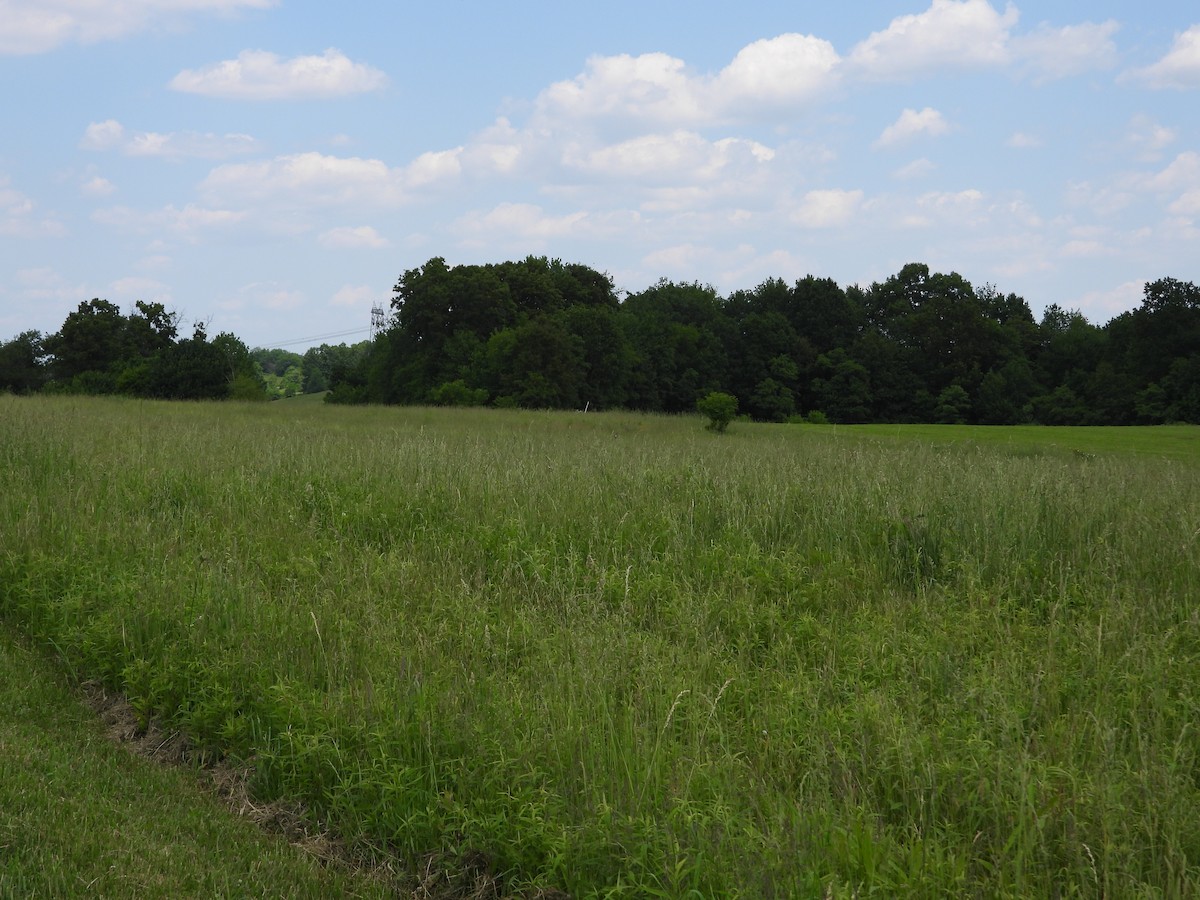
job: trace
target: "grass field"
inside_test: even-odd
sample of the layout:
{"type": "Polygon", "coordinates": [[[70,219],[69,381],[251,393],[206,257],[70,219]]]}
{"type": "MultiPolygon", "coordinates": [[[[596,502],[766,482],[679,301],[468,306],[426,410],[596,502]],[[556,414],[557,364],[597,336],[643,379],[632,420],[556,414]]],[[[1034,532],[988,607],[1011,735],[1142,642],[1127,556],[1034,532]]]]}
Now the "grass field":
{"type": "Polygon", "coordinates": [[[137,898],[158,897],[386,897],[385,884],[319,864],[318,859],[234,816],[209,792],[202,791],[194,770],[164,767],[139,757],[110,741],[59,670],[0,623],[0,836],[0,897],[75,897],[137,898]]]}
{"type": "Polygon", "coordinates": [[[1200,551],[1200,429],[895,429],[734,424],[723,437],[704,432],[699,419],[613,414],[334,408],[311,403],[175,405],[131,401],[0,397],[0,612],[80,678],[98,678],[201,745],[253,766],[258,797],[301,800],[321,822],[364,851],[415,869],[424,861],[488,867],[510,894],[557,887],[577,896],[1189,896],[1200,892],[1200,551]]]}

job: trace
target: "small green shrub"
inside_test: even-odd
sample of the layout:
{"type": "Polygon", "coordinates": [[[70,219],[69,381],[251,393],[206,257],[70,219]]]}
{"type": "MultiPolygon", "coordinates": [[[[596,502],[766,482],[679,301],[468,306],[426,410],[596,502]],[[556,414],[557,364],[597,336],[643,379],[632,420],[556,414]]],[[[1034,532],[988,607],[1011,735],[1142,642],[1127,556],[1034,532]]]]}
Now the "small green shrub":
{"type": "Polygon", "coordinates": [[[717,433],[724,433],[737,412],[738,402],[735,396],[722,392],[711,392],[697,402],[697,410],[709,419],[707,428],[717,433]]]}

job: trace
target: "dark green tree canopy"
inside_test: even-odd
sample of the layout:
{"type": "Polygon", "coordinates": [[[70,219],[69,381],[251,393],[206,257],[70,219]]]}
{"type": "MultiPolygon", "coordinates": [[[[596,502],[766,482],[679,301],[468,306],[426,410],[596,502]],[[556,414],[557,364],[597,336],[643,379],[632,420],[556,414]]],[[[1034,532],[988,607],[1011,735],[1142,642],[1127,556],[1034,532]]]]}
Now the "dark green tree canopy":
{"type": "Polygon", "coordinates": [[[160,304],[138,301],[128,314],[101,298],[81,303],[51,336],[28,331],[0,345],[0,389],[21,393],[50,390],[171,398],[260,397],[328,390],[333,402],[474,404],[587,409],[629,408],[687,414],[709,393],[727,393],[747,415],[765,421],[1145,424],[1200,421],[1200,287],[1169,277],[1146,283],[1142,305],[1099,327],[1079,312],[1052,302],[1037,321],[1024,298],[916,262],[865,288],[810,275],[791,284],[775,278],[723,298],[711,285],[663,280],[621,299],[610,276],[582,264],[530,256],[497,264],[452,266],[439,256],[403,273],[396,284],[389,327],[369,343],[311,348],[302,355],[264,347],[251,352],[231,333],[209,340],[202,325],[186,340],[178,337],[179,317],[160,304]]]}

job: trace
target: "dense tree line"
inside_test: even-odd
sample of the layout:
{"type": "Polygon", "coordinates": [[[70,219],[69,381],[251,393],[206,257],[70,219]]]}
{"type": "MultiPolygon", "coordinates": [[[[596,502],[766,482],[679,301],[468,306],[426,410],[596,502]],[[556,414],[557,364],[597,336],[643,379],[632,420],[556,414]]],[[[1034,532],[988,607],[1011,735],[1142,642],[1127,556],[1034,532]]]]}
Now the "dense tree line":
{"type": "Polygon", "coordinates": [[[235,397],[246,399],[265,398],[263,382],[246,346],[232,334],[223,333],[210,340],[202,323],[196,325],[190,337],[179,337],[179,317],[158,303],[137,302],[128,316],[107,300],[95,299],[81,303],[66,319],[58,332],[45,336],[31,330],[0,346],[0,389],[24,394],[39,391],[84,394],[118,394],[147,398],[201,400],[235,397]]]}
{"type": "Polygon", "coordinates": [[[663,280],[641,292],[620,297],[609,276],[583,265],[530,256],[501,264],[449,266],[439,257],[403,274],[394,289],[391,326],[371,343],[314,347],[301,354],[261,347],[251,351],[230,333],[209,340],[200,325],[189,339],[178,337],[178,317],[159,304],[139,302],[127,316],[103,299],[82,303],[52,336],[28,331],[0,346],[0,390],[27,393],[41,390],[187,399],[281,397],[329,390],[333,402],[695,411],[697,399],[717,390],[735,396],[739,411],[765,421],[905,422],[1089,424],[1200,422],[1200,288],[1168,277],[1145,285],[1142,305],[1097,327],[1080,314],[1051,304],[1038,322],[1023,298],[912,263],[881,283],[843,288],[831,279],[771,280],[723,298],[711,286],[663,280]]]}
{"type": "Polygon", "coordinates": [[[158,303],[137,302],[127,315],[107,300],[92,299],[69,314],[58,332],[48,335],[29,330],[6,342],[0,342],[0,390],[20,394],[40,392],[84,394],[111,394],[160,399],[222,399],[267,400],[325,391],[364,358],[370,346],[368,341],[352,346],[323,344],[300,354],[278,349],[249,348],[231,333],[222,333],[209,340],[204,323],[196,323],[191,337],[179,337],[179,316],[158,303]]]}
{"type": "Polygon", "coordinates": [[[330,380],[333,402],[466,404],[550,408],[626,408],[670,412],[693,411],[699,398],[714,390],[735,395],[739,410],[761,420],[780,421],[802,417],[839,422],[901,422],[1091,424],[1200,422],[1200,288],[1168,278],[1147,284],[1142,305],[1099,328],[1081,314],[1052,304],[1038,322],[1024,299],[987,285],[977,289],[958,274],[931,273],[927,265],[911,264],[881,283],[843,288],[831,280],[808,277],[791,284],[775,279],[725,297],[703,284],[665,281],[621,300],[608,276],[584,266],[530,256],[524,261],[450,267],[439,257],[403,274],[394,290],[392,323],[357,364],[330,380]]]}

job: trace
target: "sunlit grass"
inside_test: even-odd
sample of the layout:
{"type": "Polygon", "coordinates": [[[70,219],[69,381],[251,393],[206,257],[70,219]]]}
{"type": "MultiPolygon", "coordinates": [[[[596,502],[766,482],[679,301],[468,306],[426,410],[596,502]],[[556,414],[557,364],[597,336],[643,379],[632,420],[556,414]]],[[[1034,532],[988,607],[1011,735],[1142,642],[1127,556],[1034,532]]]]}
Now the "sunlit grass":
{"type": "Polygon", "coordinates": [[[1169,453],[1141,452],[1142,429],[1095,431],[1097,444],[1063,444],[1065,430],[1013,431],[1015,446],[971,435],[735,423],[725,436],[705,432],[700,419],[629,415],[326,407],[306,404],[210,405],[0,398],[0,610],[59,651],[66,665],[122,689],[148,714],[165,716],[209,746],[254,763],[261,795],[298,797],[346,837],[414,864],[427,852],[485,851],[511,887],[552,884],[582,895],[816,895],[867,890],[927,894],[1192,894],[1200,885],[1200,745],[1193,730],[1200,698],[1200,480],[1185,438],[1169,453]]]}

